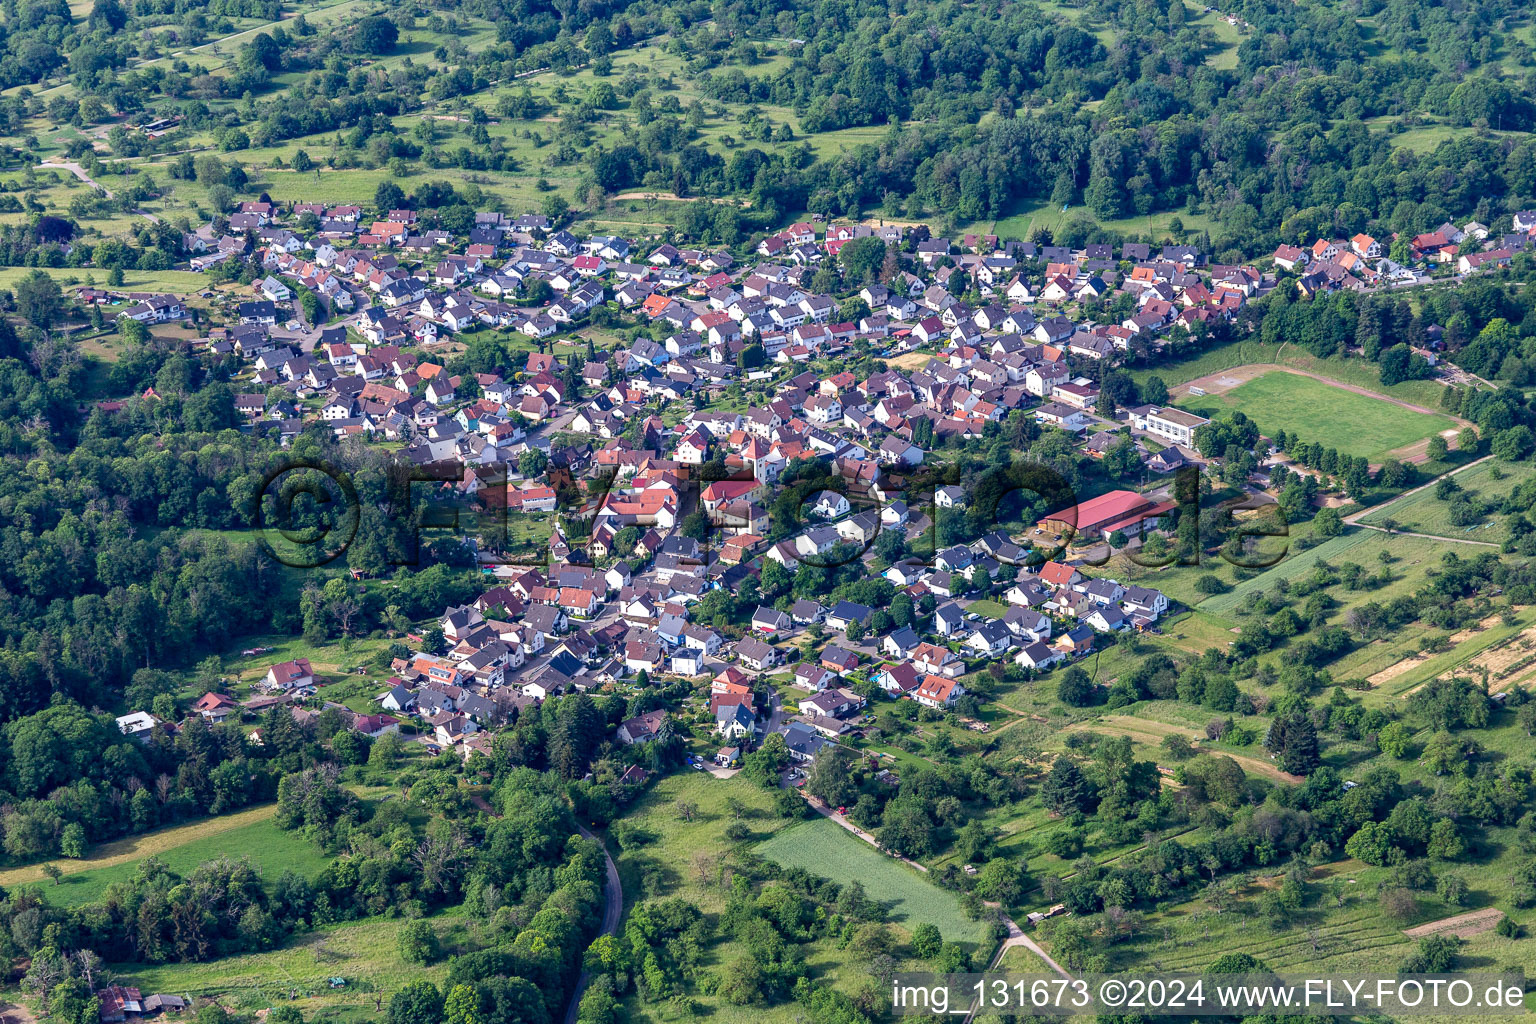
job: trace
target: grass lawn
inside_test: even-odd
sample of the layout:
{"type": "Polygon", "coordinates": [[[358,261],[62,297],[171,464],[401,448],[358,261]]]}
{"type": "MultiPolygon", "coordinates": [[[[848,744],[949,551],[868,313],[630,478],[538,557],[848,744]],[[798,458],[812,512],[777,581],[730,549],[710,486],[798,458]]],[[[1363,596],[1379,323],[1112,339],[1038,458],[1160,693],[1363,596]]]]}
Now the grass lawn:
{"type": "MultiPolygon", "coordinates": [[[[1367,515],[1360,521],[1378,526],[1385,520],[1395,520],[1403,530],[1453,538],[1466,538],[1501,543],[1508,538],[1507,523],[1495,513],[1468,527],[1452,525],[1449,517],[1450,503],[1436,498],[1434,487],[1428,487],[1367,515]]],[[[1487,461],[1455,474],[1454,481],[1477,501],[1497,501],[1507,497],[1522,483],[1532,478],[1536,471],[1526,466],[1502,464],[1496,461],[1487,461]]]]}
{"type": "MultiPolygon", "coordinates": [[[[1206,555],[1199,566],[1170,566],[1150,570],[1119,556],[1095,574],[1159,589],[1193,611],[1168,617],[1161,625],[1162,633],[1142,636],[1142,642],[1167,647],[1172,655],[1199,653],[1214,647],[1223,651],[1237,635],[1232,631],[1256,619],[1246,608],[1250,593],[1272,593],[1279,581],[1300,581],[1322,562],[1337,568],[1347,563],[1359,564],[1371,578],[1385,569],[1390,578],[1380,586],[1351,589],[1339,582],[1325,589],[1335,602],[1329,621],[1342,622],[1352,607],[1371,602],[1385,603],[1420,589],[1448,550],[1466,558],[1489,549],[1358,528],[1302,551],[1299,544],[1310,535],[1310,523],[1301,523],[1294,529],[1283,559],[1264,571],[1240,570],[1218,556],[1206,555]],[[1231,588],[1222,594],[1206,595],[1196,589],[1195,583],[1206,574],[1215,577],[1231,588]]],[[[1366,679],[1417,654],[1427,639],[1447,633],[1418,621],[1356,647],[1327,665],[1335,679],[1366,679]]],[[[1370,692],[1391,695],[1428,677],[1424,672],[1443,671],[1457,655],[1454,651],[1414,665],[1412,673],[1370,692]]],[[[1290,644],[1283,644],[1260,656],[1259,661],[1277,669],[1284,666],[1290,644]]],[[[1481,651],[1484,636],[1457,645],[1461,662],[1472,656],[1465,649],[1470,645],[1481,651]]]]}
{"type": "Polygon", "coordinates": [[[1220,48],[1209,53],[1205,60],[1206,65],[1217,69],[1228,70],[1238,67],[1238,48],[1242,40],[1242,35],[1238,27],[1231,24],[1219,16],[1215,10],[1205,14],[1199,7],[1185,6],[1188,13],[1186,25],[1210,29],[1220,42],[1220,48]]]}
{"type": "Polygon", "coordinates": [[[1244,597],[1252,590],[1271,590],[1279,579],[1295,580],[1321,562],[1337,567],[1344,563],[1358,563],[1371,575],[1387,568],[1391,581],[1375,589],[1351,590],[1341,584],[1334,584],[1327,590],[1337,603],[1333,615],[1335,619],[1354,605],[1368,601],[1385,602],[1418,590],[1448,550],[1462,557],[1473,557],[1486,549],[1426,539],[1392,535],[1354,527],[1340,537],[1330,539],[1304,551],[1295,551],[1272,567],[1238,583],[1230,592],[1209,597],[1198,605],[1198,612],[1225,618],[1238,612],[1244,597]]]}
{"type": "Polygon", "coordinates": [[[1022,946],[1014,946],[1006,950],[997,969],[1002,972],[1050,977],[1055,976],[1051,968],[1032,951],[1022,946]]]}
{"type": "Polygon", "coordinates": [[[988,618],[999,619],[1007,614],[1008,606],[1000,601],[989,599],[979,599],[972,602],[964,609],[968,612],[975,613],[988,618]]]}
{"type": "MultiPolygon", "coordinates": [[[[978,221],[960,226],[1009,238],[1025,238],[1033,228],[1040,227],[1056,230],[1069,218],[1087,209],[1079,205],[1072,205],[1065,210],[1047,200],[1024,200],[1015,204],[1004,217],[989,221],[978,221]]],[[[1183,235],[1211,230],[1215,225],[1209,216],[1192,214],[1179,210],[1162,210],[1145,215],[1099,221],[1100,226],[1107,230],[1130,234],[1144,234],[1159,240],[1176,241],[1169,225],[1176,219],[1183,223],[1183,235]]]]}
{"type": "MultiPolygon", "coordinates": [[[[733,805],[752,834],[747,843],[768,837],[793,823],[772,813],[772,795],[741,778],[720,779],[703,772],[683,772],[661,778],[626,813],[623,820],[643,831],[650,839],[643,845],[615,851],[627,909],[638,903],[680,897],[709,915],[718,915],[725,907],[730,872],[724,868],[739,848],[723,835],[733,819],[733,805]],[[692,807],[686,820],[679,809],[684,804],[692,807]]],[[[796,1016],[792,1002],[768,1007],[737,1007],[720,997],[695,991],[693,997],[713,1024],[794,1024],[796,1016]]],[[[807,945],[807,974],[832,983],[845,958],[827,942],[807,945]]],[[[705,949],[702,970],[720,972],[746,951],[734,939],[721,934],[705,949]]],[[[623,1002],[627,1018],[635,1024],[658,1024],[676,1019],[664,1005],[645,1003],[632,993],[623,1002]]],[[[855,972],[845,970],[850,987],[859,980],[855,972]]]]}
{"type": "MultiPolygon", "coordinates": [[[[1436,864],[1435,872],[1462,874],[1472,891],[1463,905],[1447,905],[1431,892],[1414,892],[1417,910],[1405,919],[1393,919],[1382,912],[1376,893],[1391,871],[1346,859],[1313,866],[1304,908],[1278,921],[1258,911],[1258,899],[1277,884],[1279,866],[1262,869],[1250,883],[1238,884],[1221,912],[1202,898],[1171,904],[1148,916],[1127,943],[1112,948],[1112,967],[1153,963],[1162,971],[1199,972],[1225,953],[1248,952],[1278,972],[1342,973],[1347,972],[1394,973],[1418,943],[1403,930],[1492,906],[1508,911],[1521,924],[1530,920],[1529,911],[1513,910],[1507,899],[1508,881],[1498,877],[1497,862],[1436,864]]],[[[1458,951],[1459,969],[1497,971],[1529,960],[1520,940],[1502,938],[1492,931],[1488,929],[1464,941],[1458,951]]],[[[1054,921],[1044,929],[1048,944],[1054,921]]]]}
{"type": "MultiPolygon", "coordinates": [[[[80,868],[63,876],[60,885],[43,884],[41,890],[50,902],[70,906],[97,901],[112,884],[132,878],[144,856],[156,855],[178,874],[189,875],[199,864],[225,856],[248,859],[269,885],[285,870],[292,869],[309,878],[321,871],[331,859],[298,833],[281,830],[272,820],[275,803],[232,815],[215,818],[111,844],[103,852],[139,841],[141,848],[127,854],[116,852],[101,859],[56,862],[65,870],[76,864],[80,868]],[[173,838],[179,841],[172,846],[167,841],[173,838]]],[[[39,873],[38,868],[17,869],[39,873]]]]}
{"type": "MultiPolygon", "coordinates": [[[[252,637],[243,642],[241,650],[269,647],[273,650],[245,657],[235,650],[224,658],[224,673],[251,688],[264,677],[271,665],[301,657],[309,659],[321,688],[320,695],[331,700],[330,685],[364,681],[372,691],[370,698],[388,688],[384,681],[389,673],[368,668],[369,662],[384,653],[393,641],[386,639],[362,638],[345,645],[330,640],[319,645],[310,644],[299,637],[272,635],[261,637],[252,637]]],[[[388,581],[370,581],[370,583],[384,583],[388,581]]]]}
{"type": "Polygon", "coordinates": [[[891,919],[909,930],[918,923],[930,922],[936,925],[945,939],[973,946],[982,938],[983,926],[964,915],[957,897],[923,878],[919,873],[850,834],[830,819],[820,818],[793,826],[755,847],[758,853],[785,866],[798,867],[839,882],[858,879],[870,897],[885,904],[891,910],[891,919]]]}
{"type": "MultiPolygon", "coordinates": [[[[168,827],[96,846],[87,857],[79,860],[61,859],[57,862],[66,880],[65,887],[77,888],[73,876],[83,874],[94,875],[111,868],[132,863],[149,856],[165,856],[181,848],[200,842],[227,841],[227,837],[252,825],[269,822],[276,810],[276,804],[267,804],[230,814],[168,827]]],[[[23,883],[42,882],[45,878],[39,863],[0,871],[0,886],[8,887],[23,883]]],[[[66,902],[75,903],[81,901],[72,899],[66,902]]]]}
{"type": "Polygon", "coordinates": [[[1222,394],[1181,398],[1181,407],[1206,416],[1239,409],[1251,418],[1268,437],[1282,430],[1348,454],[1376,461],[1397,450],[1457,425],[1447,416],[1415,412],[1393,404],[1331,386],[1316,379],[1282,371],[1269,371],[1222,394]]]}
{"type": "MultiPolygon", "coordinates": [[[[153,271],[125,270],[122,286],[113,286],[114,291],[148,291],[173,293],[179,295],[195,295],[210,286],[208,276],[188,271],[153,271]]],[[[74,286],[85,285],[87,276],[95,277],[97,287],[106,288],[106,273],[98,268],[52,268],[0,267],[0,288],[13,289],[23,279],[39,269],[55,279],[63,289],[67,290],[74,286]]],[[[121,310],[106,306],[103,313],[109,318],[121,310]]]]}

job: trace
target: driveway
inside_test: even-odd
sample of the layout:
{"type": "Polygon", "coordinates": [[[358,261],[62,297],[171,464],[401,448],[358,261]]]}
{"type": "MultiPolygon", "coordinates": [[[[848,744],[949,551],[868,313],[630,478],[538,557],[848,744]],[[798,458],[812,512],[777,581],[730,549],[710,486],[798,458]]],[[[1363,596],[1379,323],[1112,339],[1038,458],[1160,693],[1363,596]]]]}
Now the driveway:
{"type": "Polygon", "coordinates": [[[775,690],[770,699],[770,713],[764,735],[769,735],[779,731],[782,725],[785,716],[781,696],[775,690]]]}
{"type": "Polygon", "coordinates": [[[292,330],[277,325],[270,332],[271,337],[285,343],[296,347],[306,354],[312,353],[318,341],[320,334],[320,328],[292,330]]]}

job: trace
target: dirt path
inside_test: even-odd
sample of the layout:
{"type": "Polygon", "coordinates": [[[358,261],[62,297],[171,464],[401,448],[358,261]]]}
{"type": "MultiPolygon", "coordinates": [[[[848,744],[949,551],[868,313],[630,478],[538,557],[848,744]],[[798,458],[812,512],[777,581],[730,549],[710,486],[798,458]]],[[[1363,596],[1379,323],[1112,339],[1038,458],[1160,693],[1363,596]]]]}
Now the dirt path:
{"type": "Polygon", "coordinates": [[[1467,939],[1491,930],[1504,915],[1503,911],[1495,907],[1484,908],[1484,909],[1450,917],[1404,930],[1403,934],[1411,938],[1418,938],[1439,934],[1452,934],[1461,939],[1467,939]]]}
{"type": "MultiPolygon", "coordinates": [[[[1390,451],[1386,454],[1405,463],[1420,464],[1430,461],[1428,451],[1430,440],[1426,438],[1390,451]]],[[[1443,437],[1448,444],[1455,439],[1457,431],[1453,429],[1448,429],[1440,432],[1439,436],[1443,437]]]]}
{"type": "Polygon", "coordinates": [[[1394,664],[1371,675],[1367,679],[1367,683],[1374,689],[1408,672],[1428,659],[1427,655],[1420,653],[1408,655],[1394,664]]]}
{"type": "Polygon", "coordinates": [[[1403,536],[1494,548],[1502,548],[1498,543],[1467,538],[1436,535],[1404,530],[1388,531],[1381,526],[1360,521],[1366,516],[1389,509],[1395,504],[1434,485],[1444,476],[1454,476],[1493,458],[1493,455],[1486,455],[1402,493],[1383,504],[1363,509],[1344,517],[1344,523],[1380,532],[1389,532],[1395,536],[1403,536]]]}
{"type": "MultiPolygon", "coordinates": [[[[104,186],[94,180],[88,175],[80,164],[73,162],[46,162],[38,164],[39,168],[67,170],[83,182],[99,190],[106,199],[115,199],[115,194],[104,186]]],[[[155,225],[161,222],[159,217],[145,210],[136,208],[133,213],[144,218],[155,225]]]]}
{"type": "Polygon", "coordinates": [[[0,1024],[37,1024],[37,1018],[24,1006],[18,1003],[0,1001],[0,1024]]]}
{"type": "MultiPolygon", "coordinates": [[[[605,935],[617,935],[623,907],[623,893],[621,881],[615,863],[603,842],[588,829],[578,824],[576,829],[585,838],[599,843],[605,858],[605,909],[601,933],[605,935]]],[[[564,1024],[576,1024],[580,1002],[590,980],[589,973],[583,968],[570,997],[564,1018],[564,1024]]],[[[482,795],[475,793],[470,796],[471,803],[489,816],[501,817],[482,795]]]]}
{"type": "Polygon", "coordinates": [[[1453,646],[1458,646],[1496,624],[1502,619],[1502,612],[1485,617],[1474,626],[1465,628],[1451,635],[1448,642],[1453,646]]]}
{"type": "MultiPolygon", "coordinates": [[[[1368,515],[1388,509],[1395,504],[1436,484],[1441,477],[1437,477],[1400,494],[1383,504],[1369,507],[1344,517],[1344,523],[1352,525],[1370,525],[1359,523],[1359,520],[1368,515]]],[[[1443,475],[1453,477],[1495,457],[1490,454],[1479,458],[1454,469],[1443,475]]]]}
{"type": "MultiPolygon", "coordinates": [[[[577,829],[584,838],[598,842],[603,849],[605,858],[606,877],[604,890],[606,904],[601,935],[617,935],[623,903],[622,887],[615,863],[604,844],[586,828],[578,825],[577,829]]],[[[576,1024],[580,1002],[590,979],[588,970],[582,969],[569,1001],[564,1019],[564,1024],[576,1024]]]]}
{"type": "MultiPolygon", "coordinates": [[[[1008,934],[987,967],[988,972],[996,972],[1009,949],[1019,947],[1027,949],[1057,973],[1068,981],[1074,980],[1072,975],[1054,959],[1010,918],[1004,917],[1008,934]]],[[[964,1019],[969,1024],[978,1009],[977,1003],[973,1002],[964,1019]]]]}
{"type": "Polygon", "coordinates": [[[612,199],[616,201],[623,200],[648,200],[690,202],[702,200],[711,204],[732,205],[745,209],[751,207],[750,201],[716,197],[681,197],[670,191],[629,191],[614,195],[612,199]]]}
{"type": "Polygon", "coordinates": [[[1159,744],[1166,735],[1180,734],[1191,740],[1198,752],[1229,757],[1244,768],[1266,777],[1291,784],[1301,784],[1305,779],[1285,772],[1275,765],[1261,759],[1223,749],[1205,749],[1202,744],[1202,738],[1193,732],[1170,724],[1123,716],[1108,716],[1100,720],[1083,722],[1073,726],[1072,730],[1092,730],[1097,727],[1149,741],[1154,745],[1159,744]]]}
{"type": "Polygon", "coordinates": [[[1206,375],[1171,389],[1171,393],[1181,396],[1187,395],[1191,387],[1201,388],[1209,395],[1219,395],[1270,371],[1280,371],[1313,379],[1331,386],[1363,396],[1378,399],[1418,413],[1448,417],[1462,427],[1472,426],[1471,422],[1441,410],[1435,410],[1359,386],[1345,383],[1321,374],[1273,363],[1255,363],[1206,375]]]}
{"type": "Polygon", "coordinates": [[[800,792],[810,806],[823,816],[834,822],[858,838],[866,842],[881,852],[925,874],[929,873],[929,869],[924,865],[892,853],[884,849],[873,835],[859,828],[840,814],[803,791],[800,792]]]}
{"type": "MultiPolygon", "coordinates": [[[[1395,536],[1412,537],[1430,540],[1488,547],[1500,549],[1501,545],[1493,542],[1481,541],[1465,538],[1458,538],[1408,531],[1392,531],[1391,535],[1395,536]]],[[[1358,523],[1363,528],[1383,532],[1388,532],[1384,528],[1372,524],[1358,523]]]]}

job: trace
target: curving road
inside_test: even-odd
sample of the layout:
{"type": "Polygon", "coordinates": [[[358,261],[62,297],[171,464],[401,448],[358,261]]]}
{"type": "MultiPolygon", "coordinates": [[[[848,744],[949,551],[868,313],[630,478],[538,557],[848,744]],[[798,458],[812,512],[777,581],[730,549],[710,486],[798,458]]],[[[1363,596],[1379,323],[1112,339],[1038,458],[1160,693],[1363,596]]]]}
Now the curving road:
{"type": "MultiPolygon", "coordinates": [[[[585,838],[599,842],[603,849],[606,866],[605,897],[606,903],[603,925],[600,934],[617,935],[623,904],[623,896],[620,878],[615,863],[604,844],[588,828],[577,825],[578,832],[585,838]]],[[[563,1024],[576,1024],[580,1001],[590,980],[589,971],[582,969],[570,998],[563,1024]]]]}
{"type": "Polygon", "coordinates": [[[40,168],[67,170],[81,181],[101,191],[107,199],[115,198],[115,194],[91,178],[79,163],[65,161],[51,161],[38,164],[40,168]]]}
{"type": "MultiPolygon", "coordinates": [[[[605,910],[601,934],[617,935],[623,904],[622,886],[616,865],[603,842],[587,828],[577,824],[577,830],[584,838],[598,842],[604,853],[606,874],[605,885],[605,910]]],[[[589,973],[583,968],[569,1000],[563,1024],[575,1024],[578,1014],[580,1001],[590,980],[589,973]]],[[[500,816],[485,798],[477,793],[470,796],[471,803],[486,814],[495,817],[500,816]]]]}
{"type": "MultiPolygon", "coordinates": [[[[68,171],[83,182],[97,189],[108,199],[116,198],[114,193],[90,177],[81,165],[75,162],[65,161],[51,161],[41,163],[37,166],[46,169],[60,169],[68,171]]],[[[155,224],[161,223],[159,217],[142,209],[134,209],[134,213],[155,224]]]]}

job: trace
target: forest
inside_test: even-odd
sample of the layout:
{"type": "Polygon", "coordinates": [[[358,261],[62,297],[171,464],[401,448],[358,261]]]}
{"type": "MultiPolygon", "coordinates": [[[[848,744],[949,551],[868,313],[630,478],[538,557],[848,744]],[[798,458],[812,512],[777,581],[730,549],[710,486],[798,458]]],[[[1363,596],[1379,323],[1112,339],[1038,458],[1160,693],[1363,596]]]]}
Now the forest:
{"type": "MultiPolygon", "coordinates": [[[[106,139],[115,157],[173,157],[190,131],[208,137],[228,156],[298,138],[330,151],[301,161],[411,173],[425,165],[516,175],[535,173],[504,133],[486,131],[496,116],[538,132],[552,166],[581,169],[575,200],[640,188],[750,199],[740,229],[768,228],[803,211],[845,216],[871,212],[957,224],[993,220],[1038,202],[1069,211],[1056,230],[1073,239],[1099,223],[1170,211],[1204,226],[1211,250],[1230,263],[1324,235],[1429,231],[1446,219],[1475,217],[1499,231],[1509,213],[1536,202],[1536,104],[1519,70],[1531,55],[1520,29],[1529,13],[1509,2],[1443,7],[1401,0],[1372,8],[1249,2],[1223,12],[1247,25],[1230,61],[1212,59],[1230,46],[1184,2],[1099,0],[1062,13],[1028,2],[975,5],[878,0],[832,8],[802,0],[756,5],[661,0],[570,6],[531,0],[450,0],[366,17],[342,30],[294,17],[241,43],[228,74],[212,75],[182,57],[160,61],[171,28],[181,43],[215,36],[235,17],[261,17],[262,5],[163,5],[97,0],[88,17],[72,21],[62,0],[11,0],[6,7],[0,82],[18,86],[66,75],[73,92],[48,99],[8,96],[0,109],[13,134],[30,114],[84,128],[151,113],[181,118],[180,131],[155,139],[115,128],[106,139]],[[690,86],[720,110],[740,111],[747,137],[722,146],[703,135],[704,103],[680,104],[672,81],[618,65],[637,46],[656,46],[682,60],[690,86]],[[557,74],[591,67],[598,87],[536,94],[508,83],[521,72],[549,67],[557,74]],[[366,70],[412,30],[440,40],[432,61],[392,63],[386,73],[366,70]],[[1373,122],[1449,128],[1432,148],[1403,147],[1373,122]],[[879,139],[821,148],[808,139],[853,128],[884,128],[879,139]],[[472,50],[453,39],[471,23],[491,25],[495,39],[472,50]],[[396,121],[449,107],[464,112],[465,124],[396,121]],[[799,130],[760,115],[763,108],[792,110],[799,130]]],[[[69,156],[100,161],[87,138],[69,143],[69,156]]]]}

